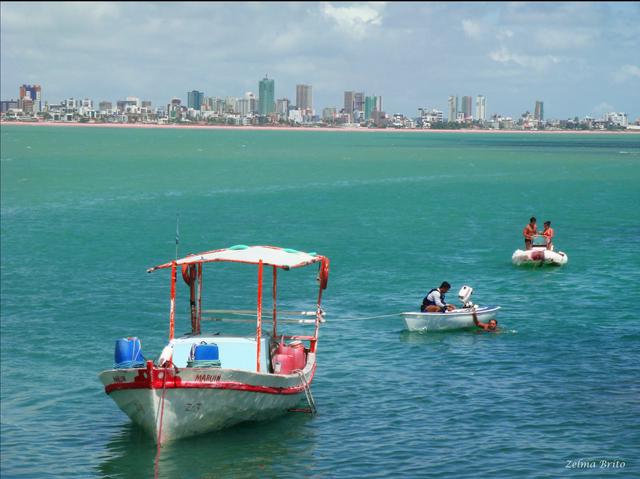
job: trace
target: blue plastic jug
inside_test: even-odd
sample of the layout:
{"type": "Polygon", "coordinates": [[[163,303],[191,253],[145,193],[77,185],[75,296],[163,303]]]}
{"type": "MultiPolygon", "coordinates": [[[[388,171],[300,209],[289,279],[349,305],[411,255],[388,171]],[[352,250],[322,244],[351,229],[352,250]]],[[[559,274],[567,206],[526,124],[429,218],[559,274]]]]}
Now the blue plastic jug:
{"type": "Polygon", "coordinates": [[[140,340],[136,337],[131,338],[124,338],[116,340],[115,351],[115,368],[128,368],[143,367],[145,363],[145,359],[142,354],[140,340]]]}

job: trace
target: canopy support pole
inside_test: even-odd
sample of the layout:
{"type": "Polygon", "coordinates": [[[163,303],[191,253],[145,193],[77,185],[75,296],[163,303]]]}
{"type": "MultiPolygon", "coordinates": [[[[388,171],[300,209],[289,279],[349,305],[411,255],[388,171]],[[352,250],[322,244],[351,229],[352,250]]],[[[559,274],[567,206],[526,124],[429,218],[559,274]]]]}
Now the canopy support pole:
{"type": "Polygon", "coordinates": [[[169,340],[174,340],[175,322],[175,309],[176,287],[176,276],[177,266],[175,261],[172,262],[171,277],[170,300],[170,323],[169,340]]]}
{"type": "Polygon", "coordinates": [[[258,264],[258,285],[257,308],[257,329],[256,333],[257,351],[257,367],[256,371],[260,373],[260,364],[261,342],[262,311],[262,303],[263,269],[263,263],[261,259],[258,264]]]}
{"type": "Polygon", "coordinates": [[[273,311],[272,315],[273,323],[273,332],[272,337],[275,338],[277,337],[277,308],[276,304],[277,298],[277,267],[273,265],[273,284],[272,288],[273,302],[273,311]]]}
{"type": "Polygon", "coordinates": [[[203,281],[202,270],[202,263],[198,263],[197,277],[198,279],[198,290],[197,294],[198,298],[197,315],[197,329],[196,334],[201,334],[201,318],[202,310],[201,306],[202,300],[202,285],[203,281]]]}
{"type": "Polygon", "coordinates": [[[195,277],[191,280],[191,276],[192,266],[189,266],[187,270],[190,281],[189,285],[190,293],[190,315],[191,321],[192,333],[197,334],[198,332],[197,320],[196,297],[197,266],[193,265],[193,269],[195,270],[195,277]]]}

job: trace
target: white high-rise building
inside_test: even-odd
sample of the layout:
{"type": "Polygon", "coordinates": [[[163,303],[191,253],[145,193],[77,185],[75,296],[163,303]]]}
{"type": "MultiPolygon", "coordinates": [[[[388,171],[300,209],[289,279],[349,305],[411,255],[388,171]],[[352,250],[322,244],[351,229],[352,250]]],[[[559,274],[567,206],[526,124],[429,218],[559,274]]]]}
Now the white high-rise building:
{"type": "Polygon", "coordinates": [[[225,98],[225,103],[226,107],[225,109],[227,113],[237,113],[237,98],[229,96],[225,98]]]}
{"type": "Polygon", "coordinates": [[[252,113],[257,113],[258,109],[258,104],[257,99],[254,93],[249,91],[245,93],[244,98],[248,100],[249,102],[249,112],[252,113]]]}
{"type": "Polygon", "coordinates": [[[481,122],[485,122],[486,120],[486,100],[485,96],[481,95],[478,95],[476,99],[476,119],[481,122]]]}
{"type": "Polygon", "coordinates": [[[612,124],[618,126],[624,127],[628,127],[628,117],[626,113],[622,112],[608,112],[604,114],[604,121],[612,124]]]}
{"type": "Polygon", "coordinates": [[[455,122],[457,118],[458,110],[458,97],[456,96],[449,96],[448,103],[448,121],[451,122],[455,122]]]}
{"type": "Polygon", "coordinates": [[[289,108],[290,104],[290,100],[286,98],[281,98],[283,99],[277,99],[276,102],[276,113],[280,117],[287,120],[288,116],[289,108]]]}
{"type": "Polygon", "coordinates": [[[248,116],[250,113],[250,103],[249,99],[245,98],[240,98],[236,100],[236,110],[239,115],[244,116],[248,116]]]}

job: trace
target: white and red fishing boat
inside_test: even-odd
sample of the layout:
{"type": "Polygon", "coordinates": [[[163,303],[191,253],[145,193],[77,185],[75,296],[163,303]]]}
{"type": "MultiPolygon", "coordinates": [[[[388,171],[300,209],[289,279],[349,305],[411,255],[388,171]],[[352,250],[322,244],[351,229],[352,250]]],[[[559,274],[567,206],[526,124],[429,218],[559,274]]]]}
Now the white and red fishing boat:
{"type": "Polygon", "coordinates": [[[329,259],[321,255],[269,246],[237,246],[190,255],[147,270],[170,269],[171,275],[169,325],[169,342],[155,361],[144,360],[138,338],[121,339],[116,342],[115,367],[99,374],[106,392],[133,421],[144,429],[160,444],[172,440],[223,428],[243,421],[262,420],[281,415],[306,400],[312,413],[316,408],[309,388],[315,373],[319,326],[324,321],[321,306],[322,293],[327,286],[329,271],[329,259]],[[203,265],[218,262],[241,263],[257,265],[257,307],[249,310],[202,310],[203,265]],[[312,311],[282,311],[277,309],[277,290],[278,270],[287,270],[318,264],[318,294],[312,311]],[[182,337],[175,337],[176,303],[176,283],[180,273],[189,287],[191,331],[182,337]],[[255,331],[248,335],[228,335],[201,332],[201,321],[255,322],[255,331]],[[313,328],[313,334],[280,335],[277,327],[282,322],[297,325],[307,325],[313,328]],[[263,277],[267,266],[272,268],[270,308],[263,308],[263,277]]]}

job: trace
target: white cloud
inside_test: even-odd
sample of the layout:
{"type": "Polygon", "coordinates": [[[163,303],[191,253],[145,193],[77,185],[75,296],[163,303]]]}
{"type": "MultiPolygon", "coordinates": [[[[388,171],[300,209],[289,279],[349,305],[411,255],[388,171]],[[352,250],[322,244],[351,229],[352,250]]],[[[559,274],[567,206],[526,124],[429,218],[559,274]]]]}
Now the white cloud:
{"type": "Polygon", "coordinates": [[[640,79],[640,67],[633,65],[628,64],[621,67],[618,71],[614,73],[614,80],[619,83],[623,83],[630,79],[640,79]]]}
{"type": "Polygon", "coordinates": [[[515,64],[525,68],[531,68],[539,71],[547,69],[551,65],[560,63],[560,58],[550,55],[528,55],[513,53],[503,46],[503,47],[490,53],[489,56],[495,62],[506,64],[515,64]]]}
{"type": "Polygon", "coordinates": [[[514,32],[508,29],[503,29],[496,34],[496,38],[501,41],[510,39],[514,36],[514,32]]]}
{"type": "Polygon", "coordinates": [[[324,15],[334,21],[341,30],[354,37],[360,39],[364,38],[372,25],[378,26],[382,24],[382,12],[385,8],[386,2],[369,2],[348,6],[335,6],[330,3],[324,3],[322,7],[322,11],[324,15]]]}
{"type": "Polygon", "coordinates": [[[470,38],[479,38],[482,34],[483,30],[481,25],[471,20],[466,19],[462,21],[462,26],[465,34],[470,38]]]}

